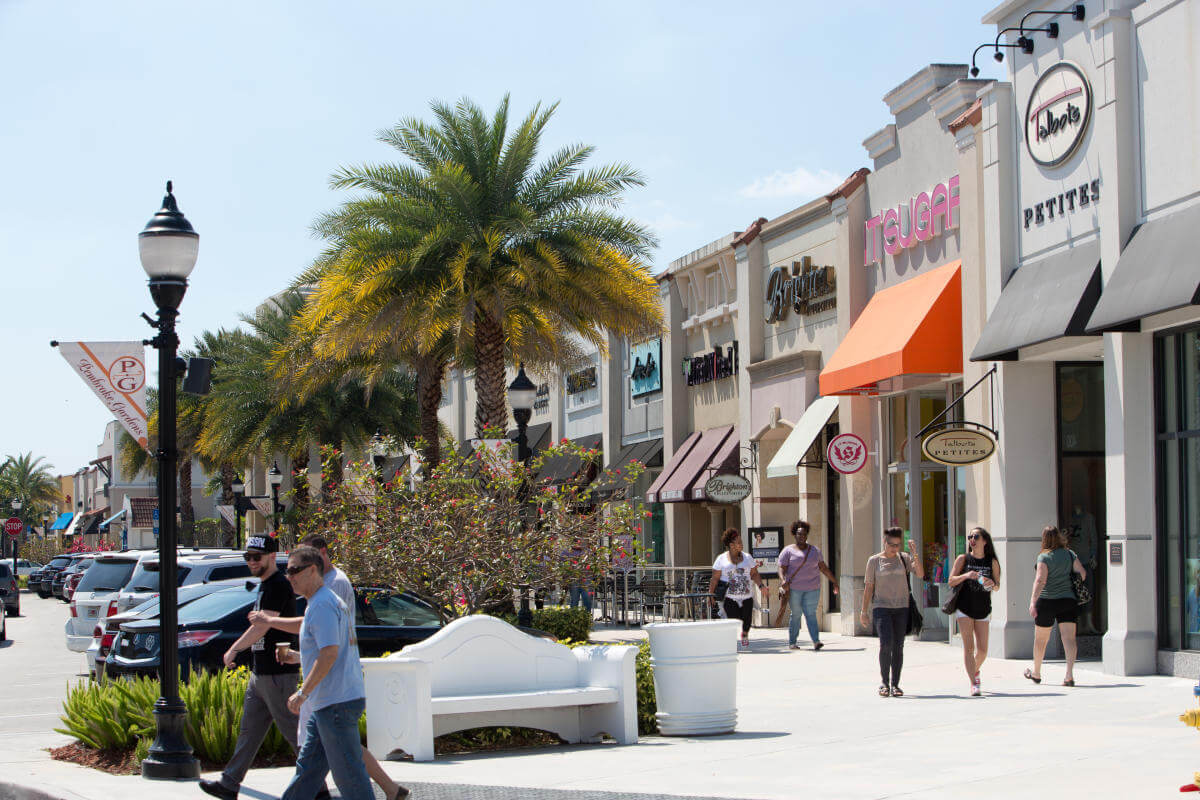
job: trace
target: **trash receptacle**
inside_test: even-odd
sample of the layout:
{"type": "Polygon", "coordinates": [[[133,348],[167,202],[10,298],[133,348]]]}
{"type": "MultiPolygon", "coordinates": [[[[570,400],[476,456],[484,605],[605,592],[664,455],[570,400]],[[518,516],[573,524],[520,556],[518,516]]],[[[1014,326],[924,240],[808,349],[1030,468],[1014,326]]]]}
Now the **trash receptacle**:
{"type": "Polygon", "coordinates": [[[649,636],[657,704],[656,718],[662,735],[709,735],[733,732],[736,724],[736,693],[737,637],[742,623],[738,620],[715,620],[680,623],[655,623],[644,626],[649,636]]]}

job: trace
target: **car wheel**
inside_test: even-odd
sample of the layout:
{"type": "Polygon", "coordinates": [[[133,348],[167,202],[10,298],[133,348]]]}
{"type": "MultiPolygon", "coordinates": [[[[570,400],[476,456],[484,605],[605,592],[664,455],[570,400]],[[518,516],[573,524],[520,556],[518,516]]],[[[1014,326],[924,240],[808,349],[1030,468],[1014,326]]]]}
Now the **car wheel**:
{"type": "Polygon", "coordinates": [[[38,596],[43,599],[47,599],[52,596],[50,593],[39,589],[37,592],[38,596]]]}

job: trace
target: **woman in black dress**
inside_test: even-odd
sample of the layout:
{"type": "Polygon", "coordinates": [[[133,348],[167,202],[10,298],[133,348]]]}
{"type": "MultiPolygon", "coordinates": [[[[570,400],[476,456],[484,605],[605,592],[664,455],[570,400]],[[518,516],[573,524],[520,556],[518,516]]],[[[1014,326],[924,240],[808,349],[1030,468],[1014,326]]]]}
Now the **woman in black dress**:
{"type": "Polygon", "coordinates": [[[998,590],[1000,567],[990,535],[985,529],[976,526],[967,535],[968,552],[956,558],[949,581],[951,586],[961,586],[956,602],[954,615],[957,620],[963,646],[964,665],[971,685],[970,696],[981,696],[980,669],[987,655],[992,593],[998,590]]]}

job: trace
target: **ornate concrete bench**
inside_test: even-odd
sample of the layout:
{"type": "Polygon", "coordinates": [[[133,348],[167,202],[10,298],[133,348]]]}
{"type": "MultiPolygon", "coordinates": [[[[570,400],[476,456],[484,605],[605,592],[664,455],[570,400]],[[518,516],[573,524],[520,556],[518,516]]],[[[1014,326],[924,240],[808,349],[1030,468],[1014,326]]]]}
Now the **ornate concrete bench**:
{"type": "Polygon", "coordinates": [[[553,732],[568,742],[597,741],[606,733],[622,745],[637,742],[637,710],[635,668],[636,648],[629,646],[588,646],[573,648],[526,634],[501,620],[483,615],[457,619],[427,640],[386,658],[362,658],[365,680],[368,749],[381,760],[400,750],[421,762],[434,759],[434,736],[471,728],[496,725],[528,727],[553,732]]]}

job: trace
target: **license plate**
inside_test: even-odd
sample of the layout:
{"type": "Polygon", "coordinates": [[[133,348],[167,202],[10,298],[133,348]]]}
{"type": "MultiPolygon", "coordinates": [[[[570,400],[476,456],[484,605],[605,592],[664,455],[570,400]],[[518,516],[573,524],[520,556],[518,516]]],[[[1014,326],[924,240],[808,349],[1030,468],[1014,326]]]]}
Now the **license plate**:
{"type": "Polygon", "coordinates": [[[86,616],[90,618],[96,618],[98,614],[98,608],[92,607],[94,608],[88,608],[86,616]]]}

